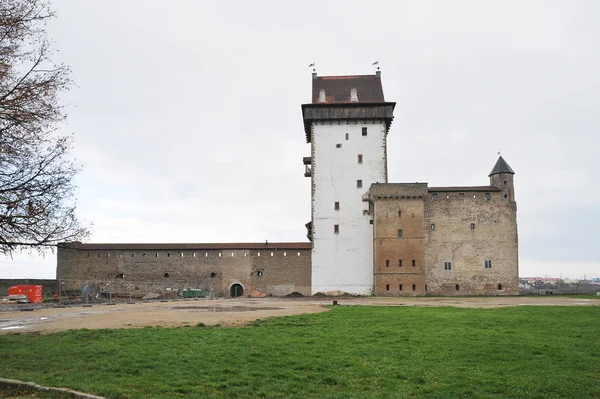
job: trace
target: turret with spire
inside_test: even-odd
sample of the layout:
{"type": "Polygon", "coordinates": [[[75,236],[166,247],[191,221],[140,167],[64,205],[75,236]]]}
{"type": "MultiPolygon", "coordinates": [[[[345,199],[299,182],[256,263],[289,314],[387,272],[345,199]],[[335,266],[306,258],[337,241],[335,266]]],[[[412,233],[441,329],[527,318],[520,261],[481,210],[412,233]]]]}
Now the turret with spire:
{"type": "Polygon", "coordinates": [[[513,177],[515,173],[501,155],[499,157],[495,165],[489,175],[490,179],[490,185],[497,187],[502,190],[502,197],[506,200],[511,201],[515,201],[514,192],[513,177]]]}

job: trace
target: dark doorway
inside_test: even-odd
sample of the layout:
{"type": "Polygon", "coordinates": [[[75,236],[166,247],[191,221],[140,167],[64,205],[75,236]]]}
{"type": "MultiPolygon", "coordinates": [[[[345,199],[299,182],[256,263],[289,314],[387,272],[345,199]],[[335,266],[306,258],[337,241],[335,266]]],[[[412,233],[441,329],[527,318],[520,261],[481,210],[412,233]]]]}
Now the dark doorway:
{"type": "Polygon", "coordinates": [[[243,296],[243,287],[239,284],[233,284],[230,289],[230,297],[234,298],[243,296]]]}

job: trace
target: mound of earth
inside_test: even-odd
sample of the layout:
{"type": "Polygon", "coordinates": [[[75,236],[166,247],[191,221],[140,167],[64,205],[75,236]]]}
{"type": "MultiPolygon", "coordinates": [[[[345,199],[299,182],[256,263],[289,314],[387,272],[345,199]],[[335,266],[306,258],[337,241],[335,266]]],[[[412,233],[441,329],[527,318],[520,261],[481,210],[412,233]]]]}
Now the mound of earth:
{"type": "Polygon", "coordinates": [[[294,291],[294,292],[288,294],[283,297],[290,298],[297,298],[304,297],[304,295],[298,292],[294,291]]]}

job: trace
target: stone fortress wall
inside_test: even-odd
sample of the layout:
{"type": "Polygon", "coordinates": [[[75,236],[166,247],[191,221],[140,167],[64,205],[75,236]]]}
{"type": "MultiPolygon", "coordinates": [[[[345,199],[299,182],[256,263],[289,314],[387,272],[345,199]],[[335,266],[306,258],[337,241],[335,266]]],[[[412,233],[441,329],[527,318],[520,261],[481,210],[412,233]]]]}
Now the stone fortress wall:
{"type": "Polygon", "coordinates": [[[63,280],[65,289],[78,289],[88,285],[97,285],[107,292],[140,295],[148,293],[180,292],[184,289],[202,289],[208,294],[219,297],[249,295],[258,297],[270,295],[281,296],[296,292],[310,296],[311,284],[311,243],[241,244],[96,244],[64,243],[59,246],[57,256],[57,279],[63,280]],[[232,295],[231,287],[235,285],[241,286],[243,291],[232,295]]]}

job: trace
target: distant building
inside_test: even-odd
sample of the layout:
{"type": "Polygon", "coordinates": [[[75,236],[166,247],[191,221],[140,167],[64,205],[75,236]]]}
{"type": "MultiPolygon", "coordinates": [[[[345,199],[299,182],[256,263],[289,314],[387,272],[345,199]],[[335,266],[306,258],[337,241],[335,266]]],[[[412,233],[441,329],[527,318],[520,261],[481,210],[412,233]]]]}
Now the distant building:
{"type": "Polygon", "coordinates": [[[409,295],[501,295],[518,294],[518,240],[513,176],[514,172],[501,156],[489,174],[489,184],[481,186],[429,187],[427,183],[388,183],[387,156],[387,136],[393,120],[394,102],[385,102],[379,70],[375,75],[345,76],[312,76],[312,103],[301,105],[306,139],[311,146],[311,155],[303,159],[305,174],[312,181],[311,220],[307,225],[309,243],[161,244],[95,244],[65,243],[59,246],[57,258],[57,278],[64,280],[66,288],[78,288],[92,284],[107,290],[124,293],[179,291],[185,288],[199,288],[218,296],[310,294],[409,295]]]}

